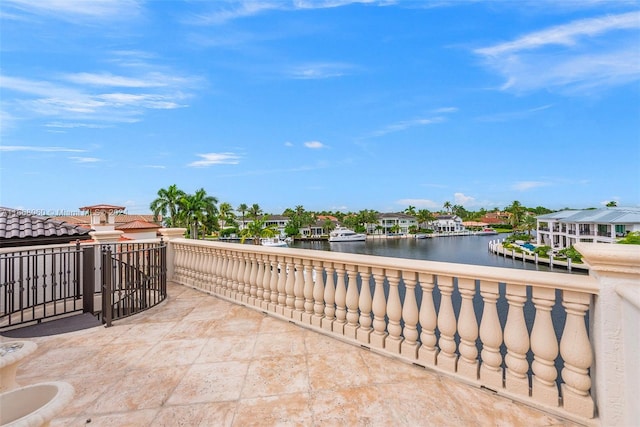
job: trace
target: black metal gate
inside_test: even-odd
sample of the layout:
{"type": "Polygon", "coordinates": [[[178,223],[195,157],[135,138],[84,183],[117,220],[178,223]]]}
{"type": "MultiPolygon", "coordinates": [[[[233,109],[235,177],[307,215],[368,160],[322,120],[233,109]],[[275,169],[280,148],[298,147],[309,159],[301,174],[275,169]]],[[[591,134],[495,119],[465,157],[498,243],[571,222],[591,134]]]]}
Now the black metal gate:
{"type": "Polygon", "coordinates": [[[0,249],[0,331],[74,314],[89,313],[102,316],[102,322],[110,326],[112,320],[128,316],[156,305],[166,298],[166,245],[161,241],[157,243],[118,243],[99,245],[56,245],[37,247],[0,249]]]}

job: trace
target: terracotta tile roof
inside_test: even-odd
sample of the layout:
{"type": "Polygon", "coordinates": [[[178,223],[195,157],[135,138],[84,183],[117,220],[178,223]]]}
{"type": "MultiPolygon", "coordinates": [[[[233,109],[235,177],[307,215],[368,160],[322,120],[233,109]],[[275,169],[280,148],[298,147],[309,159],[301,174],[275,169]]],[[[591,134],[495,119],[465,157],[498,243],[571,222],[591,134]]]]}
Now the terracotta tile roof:
{"type": "Polygon", "coordinates": [[[126,210],[125,209],[125,207],[112,205],[102,204],[97,205],[87,206],[79,208],[82,211],[105,210],[120,211],[126,210]]]}
{"type": "Polygon", "coordinates": [[[50,217],[31,215],[23,211],[14,209],[0,207],[0,245],[5,246],[9,246],[25,244],[39,244],[66,243],[78,239],[88,239],[90,230],[88,227],[83,227],[76,224],[72,224],[62,221],[58,221],[50,217]]]}
{"type": "Polygon", "coordinates": [[[147,229],[149,230],[162,228],[159,225],[145,221],[135,220],[136,221],[129,222],[115,227],[116,230],[138,230],[147,229]]]}
{"type": "MultiPolygon", "coordinates": [[[[142,221],[152,223],[161,223],[162,219],[162,215],[158,217],[158,222],[154,222],[154,215],[150,214],[138,215],[118,214],[113,216],[116,226],[124,224],[135,221],[142,221]]],[[[78,224],[83,224],[89,226],[91,221],[91,215],[81,215],[79,216],[62,216],[52,217],[52,219],[69,223],[78,224]]]]}

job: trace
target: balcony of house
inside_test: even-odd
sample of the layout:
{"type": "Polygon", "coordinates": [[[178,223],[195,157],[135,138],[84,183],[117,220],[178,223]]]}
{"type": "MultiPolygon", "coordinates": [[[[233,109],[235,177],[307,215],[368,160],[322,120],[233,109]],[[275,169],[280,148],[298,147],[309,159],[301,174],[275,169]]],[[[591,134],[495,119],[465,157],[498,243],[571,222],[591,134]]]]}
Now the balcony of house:
{"type": "Polygon", "coordinates": [[[636,246],[581,244],[579,248],[592,268],[589,276],[507,269],[288,248],[276,248],[173,238],[172,230],[165,230],[166,275],[169,279],[166,300],[142,312],[113,322],[111,326],[34,339],[40,347],[18,372],[18,381],[26,384],[50,379],[67,380],[76,387],[77,397],[53,425],[97,424],[174,425],[429,425],[507,424],[512,425],[627,425],[640,417],[635,401],[639,384],[637,329],[640,313],[638,287],[640,252],[636,246]]]}

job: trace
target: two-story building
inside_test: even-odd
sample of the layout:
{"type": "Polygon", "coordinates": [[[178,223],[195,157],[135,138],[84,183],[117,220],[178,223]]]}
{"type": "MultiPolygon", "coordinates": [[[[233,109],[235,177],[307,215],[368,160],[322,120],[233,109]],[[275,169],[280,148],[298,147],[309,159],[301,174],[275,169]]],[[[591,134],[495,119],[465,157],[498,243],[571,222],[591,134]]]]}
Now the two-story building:
{"type": "Polygon", "coordinates": [[[437,215],[436,220],[431,223],[433,228],[434,232],[438,233],[455,232],[461,232],[466,231],[466,229],[461,218],[456,215],[452,215],[437,215]]]}
{"type": "Polygon", "coordinates": [[[607,208],[584,210],[565,210],[543,215],[536,217],[537,223],[537,244],[550,246],[554,248],[563,249],[571,246],[578,242],[614,243],[619,239],[626,236],[629,232],[640,231],[640,208],[611,207],[607,208]]]}
{"type": "Polygon", "coordinates": [[[394,233],[405,234],[409,233],[411,227],[418,227],[418,220],[413,216],[402,213],[380,213],[378,216],[378,224],[367,224],[367,232],[370,234],[390,234],[394,233]]]}

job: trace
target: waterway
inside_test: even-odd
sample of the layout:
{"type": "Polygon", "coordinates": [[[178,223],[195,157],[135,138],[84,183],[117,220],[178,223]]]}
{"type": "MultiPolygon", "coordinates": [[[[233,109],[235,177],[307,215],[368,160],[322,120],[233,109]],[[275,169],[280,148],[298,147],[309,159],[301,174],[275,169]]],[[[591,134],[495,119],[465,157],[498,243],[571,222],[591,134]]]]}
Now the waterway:
{"type": "MultiPolygon", "coordinates": [[[[498,235],[437,237],[421,239],[407,238],[370,238],[365,242],[330,243],[326,241],[298,241],[290,243],[291,247],[320,250],[412,259],[459,263],[531,270],[562,272],[569,273],[565,268],[551,268],[547,266],[501,256],[489,252],[488,247],[489,241],[508,237],[507,233],[498,235]]],[[[585,274],[582,272],[574,272],[572,274],[585,274]]]]}

